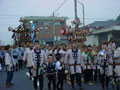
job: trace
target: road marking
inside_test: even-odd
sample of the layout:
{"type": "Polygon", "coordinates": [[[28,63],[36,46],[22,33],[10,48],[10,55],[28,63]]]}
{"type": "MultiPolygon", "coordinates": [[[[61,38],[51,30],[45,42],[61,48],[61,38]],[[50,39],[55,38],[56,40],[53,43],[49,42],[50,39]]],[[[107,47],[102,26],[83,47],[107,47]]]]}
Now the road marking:
{"type": "MultiPolygon", "coordinates": [[[[26,72],[26,74],[29,78],[30,76],[29,72],[26,72]]],[[[39,82],[37,80],[37,84],[39,87],[39,82]]],[[[33,78],[32,76],[32,80],[33,82],[33,78]]]]}

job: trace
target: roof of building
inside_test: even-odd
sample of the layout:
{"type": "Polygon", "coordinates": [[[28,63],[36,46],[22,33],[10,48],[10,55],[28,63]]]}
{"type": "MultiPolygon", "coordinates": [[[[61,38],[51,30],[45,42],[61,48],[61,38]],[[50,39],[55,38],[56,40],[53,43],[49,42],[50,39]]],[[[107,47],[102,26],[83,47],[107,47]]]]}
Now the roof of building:
{"type": "MultiPolygon", "coordinates": [[[[53,18],[53,16],[25,16],[24,18],[28,20],[52,20],[53,18]]],[[[64,19],[65,20],[69,18],[67,17],[58,17],[54,16],[54,19],[57,20],[63,20],[64,19]]]]}
{"type": "Polygon", "coordinates": [[[107,21],[96,21],[93,23],[89,24],[89,25],[94,27],[98,26],[101,27],[105,27],[112,26],[120,24],[120,22],[113,20],[109,20],[107,21]]]}
{"type": "Polygon", "coordinates": [[[100,28],[108,27],[111,26],[120,25],[120,21],[113,20],[110,20],[106,21],[96,21],[83,27],[84,28],[86,28],[93,27],[93,28],[98,26],[100,28]]]}
{"type": "Polygon", "coordinates": [[[100,29],[96,30],[91,34],[97,34],[109,32],[114,31],[120,31],[120,26],[111,26],[109,27],[102,28],[100,29]]]}

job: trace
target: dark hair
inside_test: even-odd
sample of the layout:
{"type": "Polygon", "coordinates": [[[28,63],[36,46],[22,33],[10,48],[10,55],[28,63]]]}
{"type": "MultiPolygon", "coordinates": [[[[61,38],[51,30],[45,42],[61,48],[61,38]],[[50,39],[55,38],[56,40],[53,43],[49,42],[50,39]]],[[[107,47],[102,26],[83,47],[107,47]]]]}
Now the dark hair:
{"type": "Polygon", "coordinates": [[[115,40],[112,36],[109,41],[110,42],[114,43],[115,41],[115,40]]]}
{"type": "Polygon", "coordinates": [[[20,44],[19,47],[22,47],[20,44]]]}
{"type": "Polygon", "coordinates": [[[50,54],[49,53],[48,58],[53,58],[53,56],[54,55],[50,54]]]}
{"type": "Polygon", "coordinates": [[[11,48],[10,45],[8,45],[4,48],[7,50],[9,50],[11,48]]]}
{"type": "Polygon", "coordinates": [[[47,55],[50,56],[54,56],[51,54],[47,55]]]}
{"type": "Polygon", "coordinates": [[[36,39],[35,43],[39,43],[38,39],[37,41],[36,39]]]}
{"type": "Polygon", "coordinates": [[[29,43],[33,43],[30,39],[29,43]]]}
{"type": "Polygon", "coordinates": [[[88,45],[88,47],[93,47],[90,45],[88,45]]]}
{"type": "Polygon", "coordinates": [[[60,60],[61,59],[61,55],[62,54],[58,53],[55,55],[57,60],[60,60]]]}
{"type": "Polygon", "coordinates": [[[85,45],[83,45],[83,49],[87,49],[88,47],[85,45]]]}
{"type": "Polygon", "coordinates": [[[101,44],[103,45],[108,45],[108,42],[104,42],[104,43],[101,44]]]}

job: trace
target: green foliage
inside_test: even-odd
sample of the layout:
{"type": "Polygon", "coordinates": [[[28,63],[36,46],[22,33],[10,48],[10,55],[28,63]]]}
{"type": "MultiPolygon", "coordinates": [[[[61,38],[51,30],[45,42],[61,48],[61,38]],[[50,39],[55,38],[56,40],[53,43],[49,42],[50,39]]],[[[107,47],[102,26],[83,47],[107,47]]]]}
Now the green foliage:
{"type": "Polygon", "coordinates": [[[120,21],[120,15],[119,15],[116,20],[116,21],[120,21]]]}

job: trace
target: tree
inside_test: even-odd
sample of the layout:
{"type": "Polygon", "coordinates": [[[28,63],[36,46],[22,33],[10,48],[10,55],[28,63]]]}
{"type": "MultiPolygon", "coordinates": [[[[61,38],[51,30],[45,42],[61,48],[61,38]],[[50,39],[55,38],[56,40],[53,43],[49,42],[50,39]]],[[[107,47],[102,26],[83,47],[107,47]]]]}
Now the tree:
{"type": "Polygon", "coordinates": [[[116,20],[116,21],[120,21],[120,15],[119,15],[116,20]]]}

